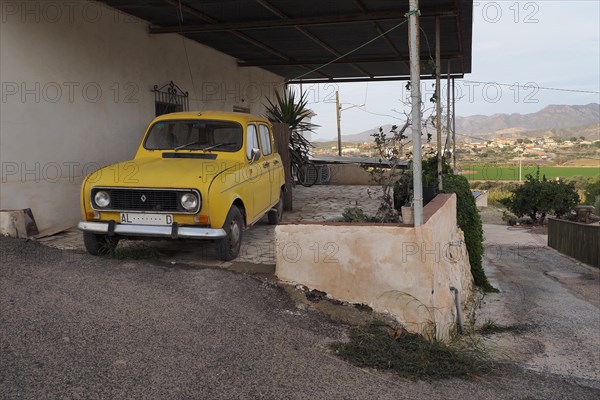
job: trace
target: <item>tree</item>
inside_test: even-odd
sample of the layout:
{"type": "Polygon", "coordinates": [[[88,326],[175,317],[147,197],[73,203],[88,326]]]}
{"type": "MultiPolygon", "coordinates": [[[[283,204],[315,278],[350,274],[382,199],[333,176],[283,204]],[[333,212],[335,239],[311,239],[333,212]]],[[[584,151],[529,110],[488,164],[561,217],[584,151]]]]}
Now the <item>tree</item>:
{"type": "Polygon", "coordinates": [[[305,119],[310,116],[311,110],[307,108],[308,100],[305,92],[297,99],[294,91],[287,89],[281,94],[275,90],[275,103],[267,98],[268,105],[265,105],[266,109],[266,116],[270,121],[286,123],[290,128],[291,132],[289,146],[292,164],[298,167],[306,161],[307,161],[310,150],[313,146],[301,133],[303,131],[313,131],[318,126],[314,124],[305,122],[305,119]]]}
{"type": "Polygon", "coordinates": [[[512,195],[501,202],[514,214],[520,217],[527,214],[534,221],[538,221],[542,223],[548,213],[553,213],[557,216],[561,216],[572,210],[579,202],[579,198],[573,182],[565,182],[560,180],[554,181],[548,181],[544,175],[540,180],[539,166],[535,175],[527,174],[524,184],[512,190],[512,195]]]}
{"type": "Polygon", "coordinates": [[[600,198],[600,179],[590,183],[586,186],[584,193],[585,199],[584,204],[589,205],[594,205],[598,198],[600,198]]]}

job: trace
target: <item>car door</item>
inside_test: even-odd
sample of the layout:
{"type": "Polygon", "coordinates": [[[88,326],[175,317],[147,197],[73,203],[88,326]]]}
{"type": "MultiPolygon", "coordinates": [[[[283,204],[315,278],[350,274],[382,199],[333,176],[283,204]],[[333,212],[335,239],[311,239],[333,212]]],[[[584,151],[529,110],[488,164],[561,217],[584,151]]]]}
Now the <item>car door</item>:
{"type": "Polygon", "coordinates": [[[247,129],[246,156],[249,163],[247,180],[245,183],[250,189],[252,201],[252,214],[249,219],[252,222],[269,209],[271,202],[270,193],[269,172],[267,163],[264,157],[260,151],[260,142],[257,128],[255,124],[248,124],[247,129]],[[251,153],[253,148],[259,149],[259,160],[251,161],[251,153]]]}
{"type": "Polygon", "coordinates": [[[268,172],[270,191],[270,204],[273,204],[278,201],[280,194],[280,189],[277,184],[276,179],[276,170],[281,166],[279,161],[275,156],[272,137],[269,127],[264,124],[259,124],[259,132],[261,148],[261,152],[264,159],[263,166],[268,172]]]}

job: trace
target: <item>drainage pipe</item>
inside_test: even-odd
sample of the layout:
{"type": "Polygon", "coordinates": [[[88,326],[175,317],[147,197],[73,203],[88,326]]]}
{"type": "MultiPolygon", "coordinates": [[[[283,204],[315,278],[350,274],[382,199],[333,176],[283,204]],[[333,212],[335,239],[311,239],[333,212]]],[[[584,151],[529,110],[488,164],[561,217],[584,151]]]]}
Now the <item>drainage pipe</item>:
{"type": "Polygon", "coordinates": [[[457,288],[456,288],[452,286],[450,290],[455,293],[455,299],[454,297],[457,314],[457,319],[459,331],[460,335],[464,333],[464,326],[462,318],[462,309],[461,304],[460,293],[457,288]]]}

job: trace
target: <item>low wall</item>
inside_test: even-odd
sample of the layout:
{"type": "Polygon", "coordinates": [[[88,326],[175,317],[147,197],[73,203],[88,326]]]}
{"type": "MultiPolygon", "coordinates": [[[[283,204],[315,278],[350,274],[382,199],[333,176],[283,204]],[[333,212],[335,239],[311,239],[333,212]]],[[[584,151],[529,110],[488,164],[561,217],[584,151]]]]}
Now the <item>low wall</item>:
{"type": "Polygon", "coordinates": [[[472,192],[475,197],[476,206],[479,207],[488,207],[488,191],[474,190],[472,190],[472,192]]]}
{"type": "Polygon", "coordinates": [[[281,281],[305,286],[325,292],[337,299],[353,303],[367,304],[376,311],[390,313],[410,331],[447,339],[455,326],[457,320],[453,294],[449,287],[457,288],[463,300],[470,297],[473,288],[469,262],[462,231],[456,225],[456,195],[441,194],[426,206],[424,212],[425,222],[420,228],[405,225],[349,224],[336,223],[328,224],[310,223],[278,225],[275,230],[277,245],[276,274],[281,281]]]}
{"type": "Polygon", "coordinates": [[[376,185],[377,183],[372,179],[371,175],[358,164],[328,164],[331,172],[331,178],[329,182],[330,185],[376,185]]]}
{"type": "Polygon", "coordinates": [[[548,245],[560,252],[576,259],[582,262],[596,267],[600,267],[600,246],[597,244],[600,243],[600,225],[596,224],[587,224],[551,218],[548,221],[548,245]]]}

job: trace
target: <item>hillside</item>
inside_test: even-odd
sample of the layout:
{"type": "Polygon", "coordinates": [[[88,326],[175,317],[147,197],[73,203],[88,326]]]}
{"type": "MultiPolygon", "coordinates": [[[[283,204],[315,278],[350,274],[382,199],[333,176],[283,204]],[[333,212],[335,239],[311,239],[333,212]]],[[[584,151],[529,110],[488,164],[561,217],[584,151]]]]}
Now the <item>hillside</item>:
{"type": "Polygon", "coordinates": [[[600,121],[600,105],[596,103],[585,105],[550,105],[537,112],[528,114],[521,114],[517,113],[509,114],[496,114],[489,116],[478,115],[467,117],[456,117],[456,128],[457,132],[472,134],[493,134],[499,131],[510,129],[517,131],[537,131],[549,129],[562,129],[594,124],[598,125],[600,121]]]}
{"type": "MultiPolygon", "coordinates": [[[[476,115],[465,117],[456,116],[456,124],[457,140],[478,140],[470,137],[474,135],[486,139],[501,137],[515,137],[554,136],[566,138],[574,136],[583,136],[590,139],[597,139],[600,135],[600,106],[597,102],[586,105],[550,105],[537,112],[528,114],[495,114],[490,116],[476,115]]],[[[372,140],[371,134],[375,132],[379,125],[370,130],[350,135],[343,135],[343,142],[358,143],[372,140]]],[[[383,125],[384,130],[389,131],[392,125],[383,125]]]]}

